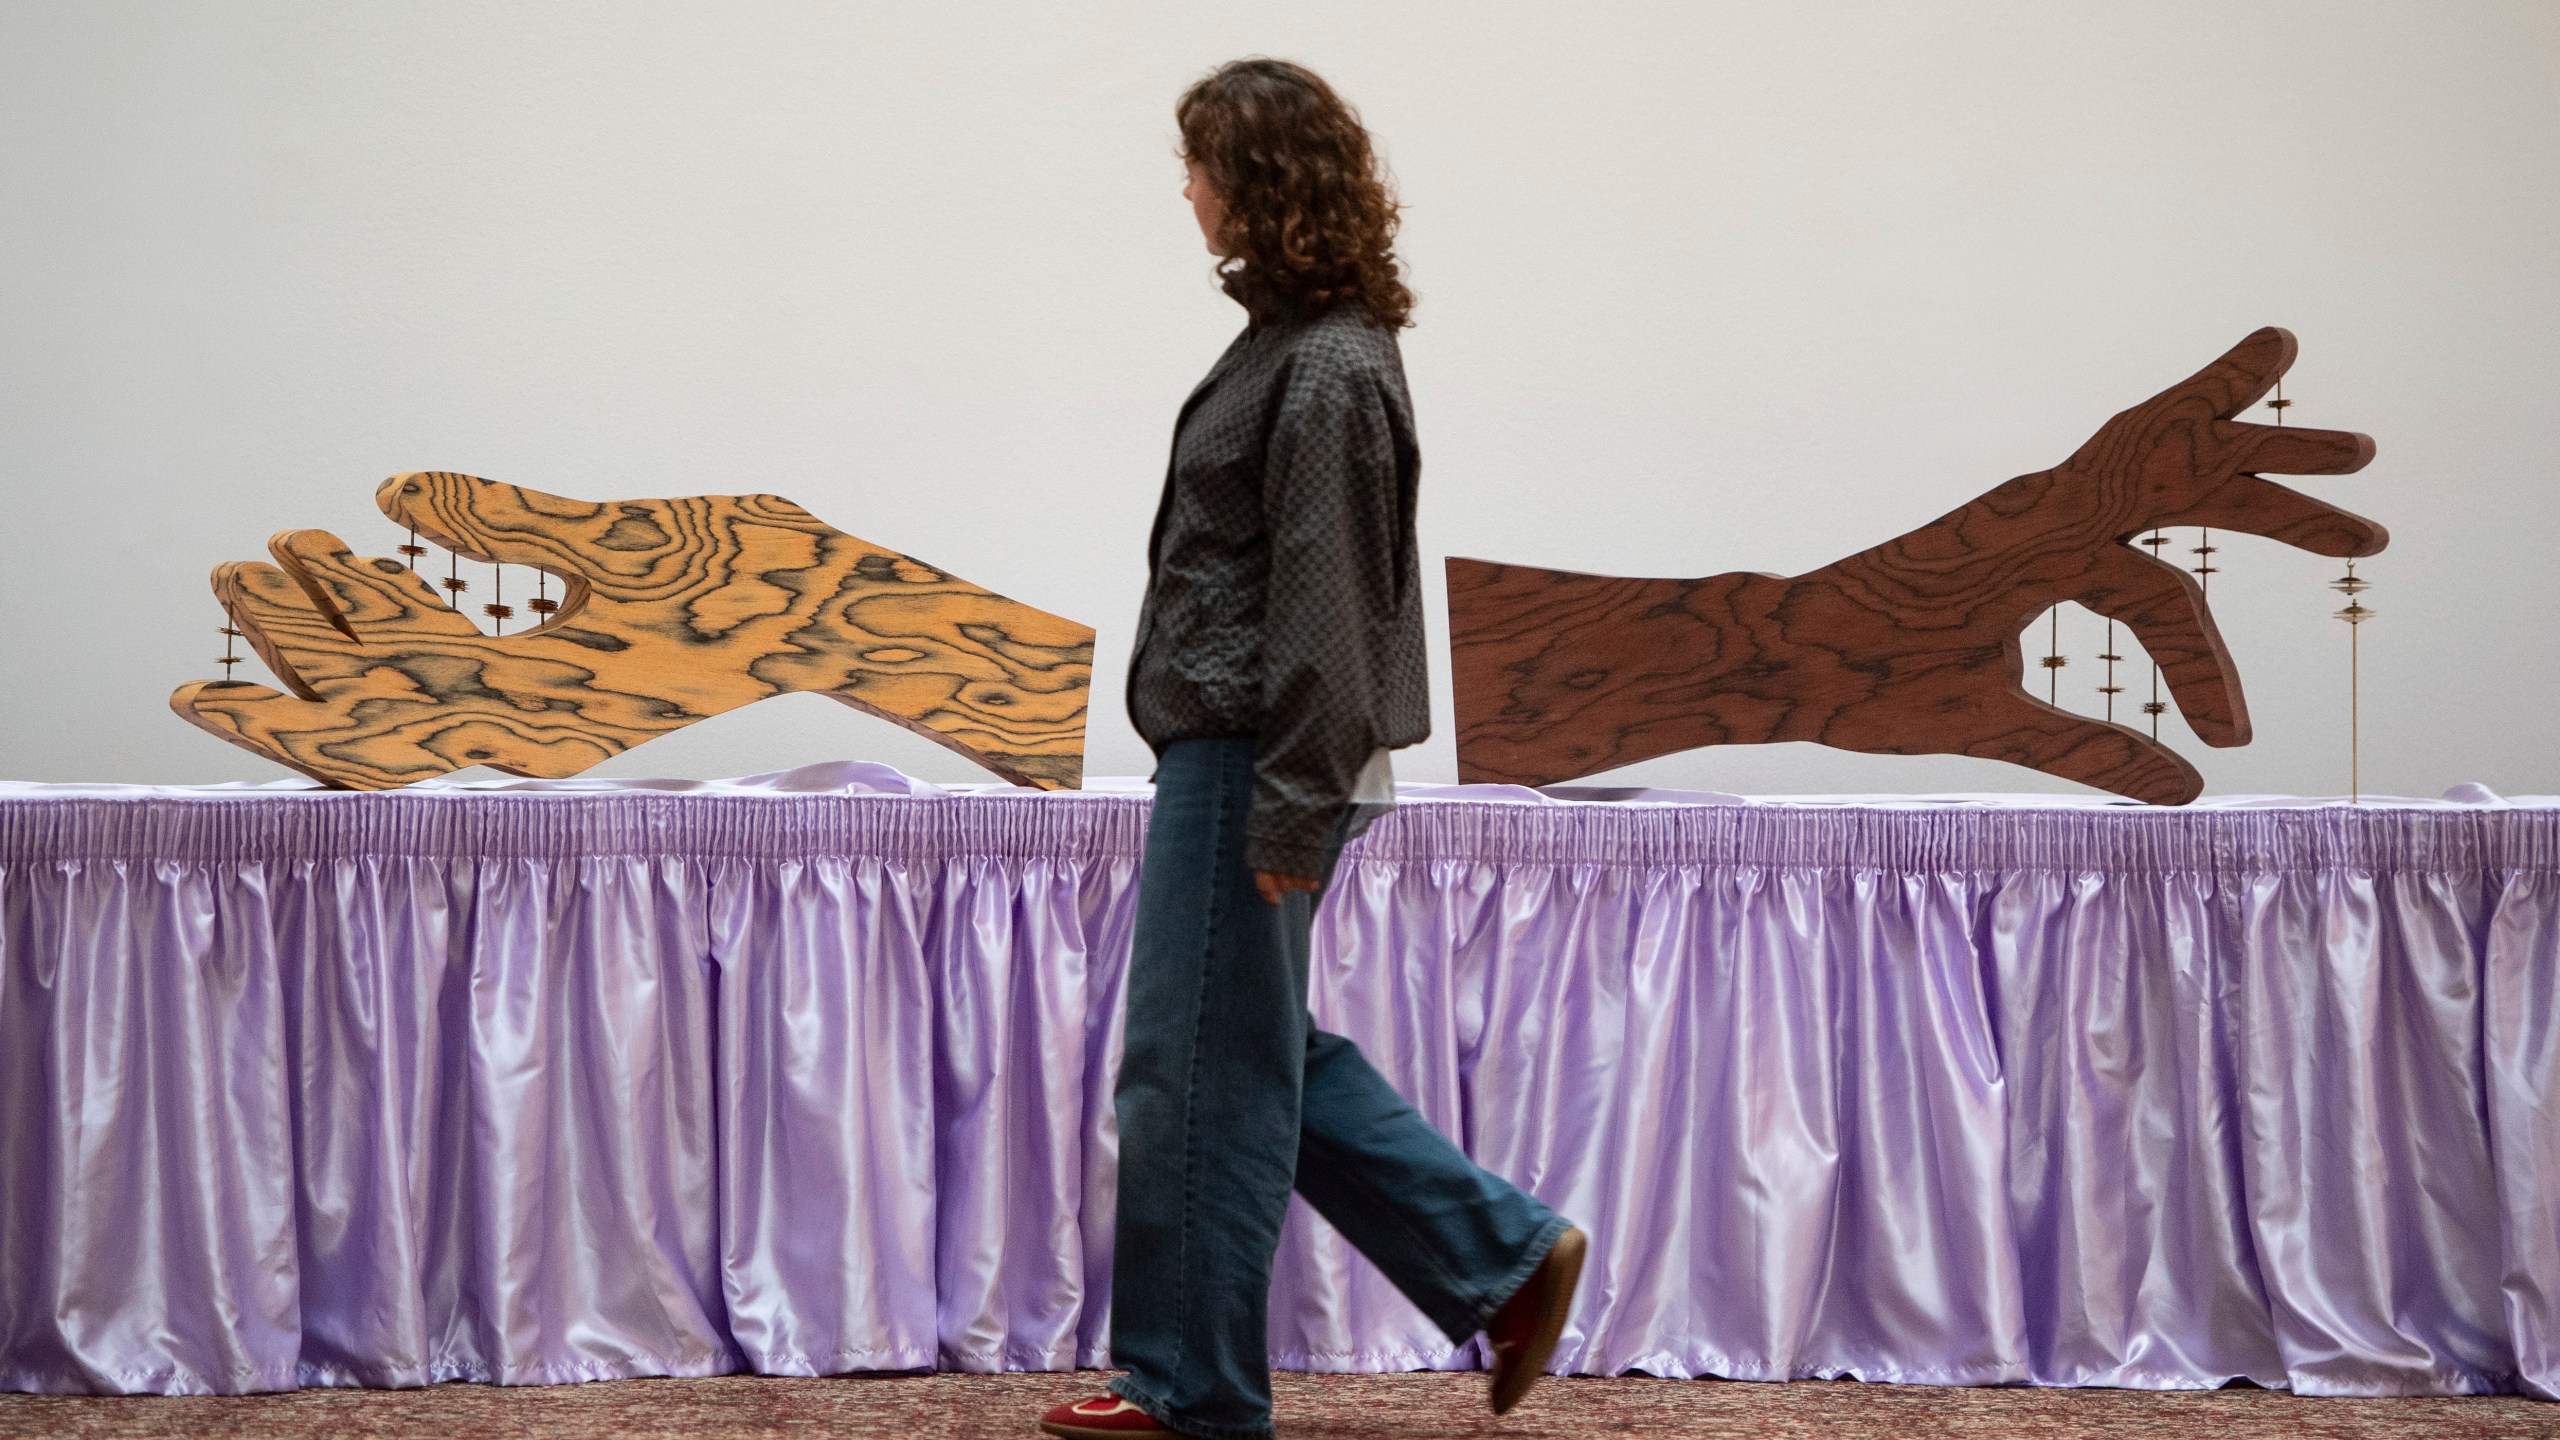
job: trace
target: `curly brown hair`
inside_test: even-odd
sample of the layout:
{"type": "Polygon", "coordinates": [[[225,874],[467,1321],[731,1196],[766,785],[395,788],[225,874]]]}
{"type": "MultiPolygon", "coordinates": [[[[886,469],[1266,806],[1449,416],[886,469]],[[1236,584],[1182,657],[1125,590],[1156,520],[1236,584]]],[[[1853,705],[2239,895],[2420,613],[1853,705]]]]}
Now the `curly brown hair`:
{"type": "Polygon", "coordinates": [[[1401,209],[1357,112],[1314,72],[1292,62],[1256,57],[1226,63],[1190,87],[1175,107],[1185,162],[1199,165],[1225,208],[1218,273],[1223,287],[1257,321],[1322,312],[1344,302],[1359,305],[1378,323],[1391,329],[1409,326],[1414,297],[1403,281],[1392,249],[1401,209]]]}

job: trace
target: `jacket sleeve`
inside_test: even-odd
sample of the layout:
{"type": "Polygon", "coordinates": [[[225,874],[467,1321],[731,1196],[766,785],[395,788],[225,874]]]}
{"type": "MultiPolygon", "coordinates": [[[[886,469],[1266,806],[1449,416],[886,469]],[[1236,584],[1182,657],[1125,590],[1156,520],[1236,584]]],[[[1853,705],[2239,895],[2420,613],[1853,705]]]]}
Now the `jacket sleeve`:
{"type": "Polygon", "coordinates": [[[1395,612],[1401,514],[1394,433],[1381,377],[1355,361],[1319,352],[1301,357],[1283,388],[1265,457],[1262,501],[1270,564],[1261,645],[1262,691],[1254,795],[1247,826],[1247,861],[1252,868],[1311,878],[1320,876],[1324,849],[1383,730],[1374,632],[1395,612]]]}

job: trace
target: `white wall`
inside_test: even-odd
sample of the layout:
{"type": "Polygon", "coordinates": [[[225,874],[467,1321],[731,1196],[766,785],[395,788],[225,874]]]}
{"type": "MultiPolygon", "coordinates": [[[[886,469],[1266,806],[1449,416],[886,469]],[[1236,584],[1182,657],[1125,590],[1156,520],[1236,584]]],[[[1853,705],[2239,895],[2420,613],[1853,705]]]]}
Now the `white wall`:
{"type": "MultiPolygon", "coordinates": [[[[0,777],[186,782],[283,775],[174,719],[164,697],[220,651],[205,573],[285,527],[325,525],[376,552],[398,541],[369,495],[394,470],[443,467],[593,498],[774,489],[856,532],[1100,628],[1091,771],[1144,770],[1118,699],[1169,426],[1181,397],[1235,327],[1178,197],[1170,102],[1196,73],[1248,51],[1302,58],[1361,105],[1402,178],[1421,323],[1406,341],[1426,452],[1425,567],[1449,552],[1632,574],[1808,569],[1925,520],[2004,478],[2057,462],[2098,423],[2270,322],[2300,334],[2296,422],[2369,431],[2382,448],[2364,475],[2308,484],[2391,526],[2365,639],[2367,789],[2554,791],[2560,702],[2560,5],[2525,3],[1318,5],[115,4],[4,0],[0,42],[0,777]]],[[[2345,785],[2345,629],[2328,619],[2335,562],[2235,538],[2214,595],[2258,724],[2253,747],[2216,753],[2171,730],[2217,791],[2337,792],[2345,785]]],[[[718,776],[861,754],[950,780],[976,772],[926,743],[808,696],[718,719],[621,759],[614,772],[718,776]]],[[[2062,788],[1988,761],[1875,759],[1791,746],[1693,751],[1623,773],[1653,783],[1762,791],[2062,788]]],[[[1404,774],[1453,776],[1443,682],[1439,733],[1404,774]]]]}

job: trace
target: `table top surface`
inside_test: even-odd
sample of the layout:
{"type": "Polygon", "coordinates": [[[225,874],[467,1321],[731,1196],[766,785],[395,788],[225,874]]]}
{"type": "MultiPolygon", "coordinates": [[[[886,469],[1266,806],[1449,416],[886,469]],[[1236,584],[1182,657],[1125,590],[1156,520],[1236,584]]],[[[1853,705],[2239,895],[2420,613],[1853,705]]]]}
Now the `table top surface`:
{"type": "MultiPolygon", "coordinates": [[[[1144,854],[1150,793],[1144,780],[1100,778],[1074,793],[930,783],[870,762],[844,761],[731,780],[439,780],[388,792],[331,791],[306,780],[190,787],[0,783],[0,881],[10,865],[356,863],[385,859],[441,864],[633,860],[786,865],[822,858],[854,863],[1120,864],[1144,854]]],[[[1398,808],[1345,850],[1345,862],[1662,870],[1748,868],[1917,875],[2032,872],[2149,874],[2252,873],[2560,874],[2560,796],[2501,797],[2474,785],[2438,798],[2218,796],[2183,807],[2151,807],[2111,796],[2023,794],[1758,797],[1640,788],[1402,784],[1398,808]]]]}
{"type": "MultiPolygon", "coordinates": [[[[594,796],[663,795],[805,797],[999,798],[1040,804],[1094,798],[1144,802],[1153,789],[1145,777],[1089,776],[1080,791],[1044,791],[998,783],[936,783],[869,761],[826,761],[783,771],[725,779],[586,777],[557,780],[520,779],[483,772],[443,776],[393,791],[355,792],[331,789],[303,777],[190,786],[0,780],[0,803],[73,799],[157,801],[333,798],[344,804],[391,796],[462,797],[492,795],[594,796]]],[[[2155,807],[2108,794],[2003,792],[1922,794],[1742,795],[1727,792],[1571,783],[1534,789],[1514,785],[1404,782],[1396,786],[1399,801],[1555,806],[1614,805],[1924,808],[1948,807],[2125,811],[2170,814],[2203,810],[2324,808],[2357,805],[2370,809],[2560,808],[2560,795],[2502,796],[2477,783],[2456,784],[2439,797],[2365,796],[2207,795],[2182,808],[2155,807]]]]}

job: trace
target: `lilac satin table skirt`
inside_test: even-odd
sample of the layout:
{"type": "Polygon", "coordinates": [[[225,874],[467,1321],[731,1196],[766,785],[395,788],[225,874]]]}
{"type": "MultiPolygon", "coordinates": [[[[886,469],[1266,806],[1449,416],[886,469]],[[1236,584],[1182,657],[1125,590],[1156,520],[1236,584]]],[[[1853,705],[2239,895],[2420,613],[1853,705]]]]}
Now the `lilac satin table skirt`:
{"type": "MultiPolygon", "coordinates": [[[[0,1387],[179,1393],[764,1371],[1055,1368],[1106,1363],[1117,1025],[1146,794],[943,791],[867,766],[834,766],[753,783],[440,786],[386,794],[0,786],[0,1387]]],[[[1557,1368],[1682,1375],[2195,1388],[2237,1377],[2322,1395],[2560,1389],[2560,806],[2550,802],[2222,803],[2171,811],[2070,801],[1813,804],[1406,786],[1404,807],[1350,851],[1318,924],[1315,1008],[1471,1154],[1585,1225],[1595,1246],[1557,1368]]],[[[1275,1364],[1328,1371],[1473,1366],[1302,1207],[1285,1235],[1270,1312],[1275,1364]]]]}

